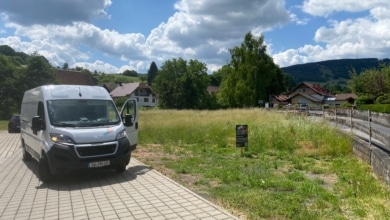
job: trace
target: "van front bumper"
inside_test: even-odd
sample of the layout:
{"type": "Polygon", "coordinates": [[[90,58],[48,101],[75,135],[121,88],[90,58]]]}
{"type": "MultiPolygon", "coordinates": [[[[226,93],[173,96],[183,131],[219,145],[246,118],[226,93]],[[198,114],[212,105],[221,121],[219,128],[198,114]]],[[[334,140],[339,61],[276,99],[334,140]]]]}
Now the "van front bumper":
{"type": "Polygon", "coordinates": [[[131,145],[127,138],[123,138],[117,141],[117,146],[116,151],[110,154],[106,154],[104,149],[100,150],[97,145],[92,149],[94,152],[93,156],[83,155],[85,154],[89,154],[91,150],[85,150],[81,153],[75,146],[71,146],[60,144],[54,144],[51,148],[47,153],[48,160],[50,169],[53,174],[59,174],[70,173],[84,170],[100,168],[117,168],[117,167],[129,164],[131,156],[131,151],[136,150],[136,145],[131,145]],[[91,166],[92,165],[100,164],[104,164],[104,166],[91,166]],[[101,155],[99,154],[101,150],[101,155]]]}

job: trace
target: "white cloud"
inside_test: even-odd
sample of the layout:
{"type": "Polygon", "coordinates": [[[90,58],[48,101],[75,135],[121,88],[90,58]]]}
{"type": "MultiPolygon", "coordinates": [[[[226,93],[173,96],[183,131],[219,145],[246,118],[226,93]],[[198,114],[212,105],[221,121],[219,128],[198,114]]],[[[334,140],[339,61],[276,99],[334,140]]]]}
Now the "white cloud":
{"type": "Polygon", "coordinates": [[[273,55],[273,59],[275,63],[279,65],[280,67],[284,67],[297,64],[305,63],[309,61],[307,54],[301,55],[300,51],[302,51],[302,49],[297,49],[299,50],[293,49],[289,49],[287,50],[273,55]]]}
{"type": "Polygon", "coordinates": [[[58,43],[58,42],[46,40],[33,40],[29,42],[22,41],[20,37],[8,37],[6,38],[0,38],[0,45],[10,45],[15,51],[19,51],[23,52],[27,54],[32,54],[36,52],[41,55],[45,56],[50,62],[54,66],[62,66],[66,62],[70,64],[74,63],[78,60],[86,60],[90,57],[86,54],[70,46],[58,43]]]}
{"type": "Polygon", "coordinates": [[[330,49],[332,47],[334,52],[342,56],[354,54],[359,51],[366,56],[371,56],[379,58],[383,58],[385,56],[384,49],[387,51],[387,57],[390,43],[390,16],[386,19],[377,19],[378,8],[371,10],[371,17],[361,18],[354,20],[347,20],[339,22],[335,21],[332,24],[330,28],[322,27],[318,29],[315,35],[315,40],[318,42],[323,42],[328,44],[330,49]],[[337,48],[350,49],[342,51],[337,48]]]}
{"type": "MultiPolygon", "coordinates": [[[[34,1],[12,0],[3,0],[0,10],[3,26],[0,32],[0,44],[7,44],[16,50],[31,54],[37,52],[45,56],[55,66],[61,66],[66,62],[71,66],[78,66],[104,72],[122,72],[127,69],[145,73],[153,60],[158,66],[168,59],[181,57],[185,59],[196,59],[207,64],[208,68],[212,71],[229,62],[230,56],[228,49],[241,44],[246,33],[250,31],[255,34],[269,32],[290,22],[289,28],[295,25],[303,28],[313,25],[319,25],[313,21],[319,19],[310,15],[321,16],[328,20],[327,24],[314,28],[315,32],[310,32],[314,41],[281,51],[271,51],[275,62],[282,66],[339,58],[372,57],[382,58],[389,57],[390,45],[390,2],[386,0],[361,1],[351,0],[304,0],[301,6],[292,5],[288,12],[285,8],[285,0],[247,0],[243,1],[231,0],[180,0],[174,5],[176,13],[149,32],[149,36],[139,33],[120,33],[114,29],[100,28],[92,22],[99,18],[110,19],[107,10],[111,4],[111,0],[87,0],[83,1],[71,0],[38,0],[34,1]],[[341,12],[348,12],[349,20],[338,16],[341,12]],[[46,13],[36,16],[44,8],[46,13]],[[33,1],[35,5],[42,5],[42,8],[32,6],[33,1]],[[358,15],[363,17],[357,18],[354,12],[358,15]],[[55,16],[51,11],[58,12],[55,16]],[[116,63],[109,63],[115,59],[116,63]],[[19,7],[22,3],[25,7],[19,7]]],[[[264,39],[275,44],[274,39],[264,39]]]]}
{"type": "MultiPolygon", "coordinates": [[[[35,25],[28,27],[21,26],[14,24],[8,24],[8,27],[15,27],[17,36],[28,36],[31,41],[22,42],[20,37],[0,38],[0,42],[9,45],[18,51],[22,51],[29,54],[36,52],[44,56],[55,66],[61,66],[66,62],[71,66],[77,63],[77,65],[86,64],[88,59],[93,59],[93,54],[97,52],[102,53],[110,57],[116,57],[123,60],[136,60],[147,59],[143,51],[145,40],[142,34],[119,34],[117,31],[103,30],[91,24],[83,23],[78,22],[71,26],[48,25],[48,26],[35,25]],[[88,46],[91,52],[81,52],[78,48],[82,46],[88,46]]],[[[97,66],[93,70],[104,71],[103,67],[108,67],[106,71],[114,71],[109,65],[100,65],[100,62],[91,61],[97,66]]],[[[85,65],[84,68],[89,68],[91,65],[85,65]]],[[[118,67],[115,72],[119,69],[118,67]]]]}
{"type": "Polygon", "coordinates": [[[112,73],[118,73],[120,72],[118,68],[114,66],[99,60],[96,60],[96,61],[92,63],[86,62],[77,62],[70,66],[71,68],[82,67],[85,69],[87,69],[93,72],[95,71],[99,72],[112,73]]]}
{"type": "Polygon", "coordinates": [[[299,18],[296,14],[291,13],[290,16],[291,21],[295,22],[298,25],[306,25],[308,23],[309,19],[307,18],[302,18],[304,19],[299,18]]]}
{"type": "Polygon", "coordinates": [[[63,25],[70,25],[74,22],[89,22],[98,18],[105,18],[109,17],[106,12],[105,9],[111,5],[111,0],[85,0],[81,1],[77,0],[27,0],[2,0],[0,11],[7,15],[7,20],[10,22],[25,26],[30,26],[35,24],[44,25],[52,24],[63,25]]]}
{"type": "Polygon", "coordinates": [[[378,7],[374,8],[371,10],[370,11],[371,14],[374,19],[382,20],[386,20],[390,19],[390,4],[389,7],[385,8],[387,7],[378,7]]]}
{"type": "Polygon", "coordinates": [[[226,0],[215,0],[211,1],[201,0],[196,1],[188,0],[180,0],[175,5],[177,12],[150,32],[149,37],[136,33],[121,34],[114,30],[103,29],[91,23],[94,19],[108,17],[106,10],[111,4],[111,0],[88,0],[84,1],[68,0],[38,0],[34,1],[12,0],[4,0],[6,4],[0,8],[7,30],[15,30],[18,41],[11,43],[8,38],[3,38],[2,41],[8,41],[10,47],[27,53],[36,51],[45,56],[56,66],[62,66],[65,61],[70,65],[82,65],[86,68],[101,70],[106,67],[108,72],[122,70],[127,67],[131,67],[140,72],[146,72],[152,61],[160,64],[168,59],[182,57],[186,59],[198,59],[213,68],[226,64],[229,54],[227,49],[240,44],[245,34],[250,31],[261,33],[274,27],[288,22],[290,18],[289,12],[284,8],[284,0],[250,0],[246,1],[226,0]],[[129,62],[123,67],[112,68],[109,64],[101,64],[102,57],[98,58],[95,54],[102,54],[108,58],[129,62]]]}
{"type": "Polygon", "coordinates": [[[273,55],[274,61],[282,67],[300,63],[313,62],[325,60],[347,58],[388,58],[390,54],[390,2],[377,0],[373,1],[365,1],[359,2],[355,1],[352,5],[350,0],[344,1],[323,1],[311,0],[305,2],[308,11],[309,7],[312,14],[327,16],[329,14],[339,10],[347,10],[351,11],[368,10],[368,16],[353,19],[339,20],[329,20],[329,26],[325,26],[319,27],[315,33],[314,38],[317,45],[305,45],[296,49],[290,49],[286,51],[281,51],[273,55]],[[382,7],[385,3],[388,7],[382,7]]]}
{"type": "Polygon", "coordinates": [[[272,27],[289,22],[290,16],[284,7],[284,1],[279,0],[251,1],[222,0],[204,1],[199,1],[183,0],[174,5],[178,11],[169,19],[167,23],[163,23],[151,32],[146,41],[149,55],[158,54],[165,60],[171,57],[182,57],[186,59],[197,59],[208,64],[209,69],[216,69],[215,66],[225,65],[230,56],[226,48],[231,48],[240,44],[243,40],[244,35],[251,30],[255,35],[271,29],[272,27]]]}
{"type": "Polygon", "coordinates": [[[45,26],[39,25],[35,25],[28,27],[12,25],[17,30],[15,34],[22,36],[27,36],[33,40],[40,40],[60,43],[74,47],[78,47],[82,45],[85,45],[107,54],[118,57],[123,56],[129,58],[135,55],[142,55],[142,46],[145,41],[144,36],[140,34],[120,34],[116,31],[104,29],[103,30],[91,24],[81,22],[77,22],[70,26],[65,26],[51,25],[45,26]]]}
{"type": "Polygon", "coordinates": [[[344,11],[351,12],[358,12],[362,11],[369,10],[376,7],[389,7],[390,3],[388,0],[372,0],[368,1],[346,0],[325,0],[327,1],[321,0],[305,0],[303,6],[303,11],[312,15],[319,16],[328,16],[332,14],[332,13],[344,11]]]}

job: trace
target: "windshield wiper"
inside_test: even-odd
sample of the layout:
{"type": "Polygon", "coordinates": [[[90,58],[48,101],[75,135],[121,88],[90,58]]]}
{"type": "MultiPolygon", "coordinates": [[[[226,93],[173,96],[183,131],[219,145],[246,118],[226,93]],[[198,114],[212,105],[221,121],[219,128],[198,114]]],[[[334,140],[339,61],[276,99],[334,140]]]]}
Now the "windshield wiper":
{"type": "Polygon", "coordinates": [[[61,122],[56,121],[54,122],[53,123],[53,124],[58,126],[65,127],[75,127],[75,125],[73,124],[61,122]]]}
{"type": "Polygon", "coordinates": [[[110,126],[115,125],[119,123],[119,121],[115,121],[111,122],[107,122],[97,123],[93,125],[100,126],[110,126]]]}
{"type": "Polygon", "coordinates": [[[110,126],[114,124],[107,122],[101,123],[97,122],[99,123],[94,122],[90,122],[88,123],[80,123],[79,126],[82,127],[101,127],[110,126]]]}

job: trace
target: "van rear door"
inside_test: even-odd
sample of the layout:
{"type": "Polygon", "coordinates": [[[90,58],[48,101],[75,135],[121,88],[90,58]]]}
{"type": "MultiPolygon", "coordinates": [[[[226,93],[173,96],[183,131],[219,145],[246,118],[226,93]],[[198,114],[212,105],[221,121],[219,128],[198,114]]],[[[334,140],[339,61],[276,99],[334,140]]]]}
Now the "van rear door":
{"type": "Polygon", "coordinates": [[[135,98],[131,98],[127,100],[126,101],[123,106],[121,112],[121,117],[124,124],[126,128],[126,132],[131,144],[132,145],[137,144],[138,136],[138,108],[137,101],[135,98]]]}

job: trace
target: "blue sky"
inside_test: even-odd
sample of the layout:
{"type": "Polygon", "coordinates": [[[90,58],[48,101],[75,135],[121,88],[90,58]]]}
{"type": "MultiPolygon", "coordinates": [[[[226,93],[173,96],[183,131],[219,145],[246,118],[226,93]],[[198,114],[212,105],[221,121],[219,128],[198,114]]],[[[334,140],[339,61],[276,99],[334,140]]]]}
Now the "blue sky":
{"type": "Polygon", "coordinates": [[[206,64],[210,73],[218,69],[230,60],[229,49],[240,45],[246,33],[250,31],[255,35],[264,35],[268,53],[280,67],[332,59],[351,58],[376,58],[381,59],[390,57],[390,1],[384,0],[359,1],[353,0],[229,0],[16,0],[2,0],[0,4],[0,45],[10,45],[14,50],[30,54],[37,52],[46,57],[52,65],[62,67],[65,62],[71,67],[79,66],[90,70],[108,73],[120,73],[128,69],[145,74],[154,60],[159,68],[165,61],[173,58],[196,59],[206,64]]]}

